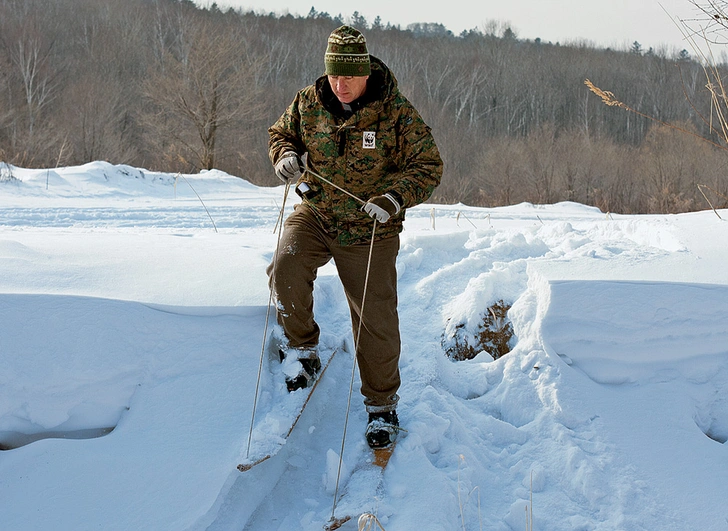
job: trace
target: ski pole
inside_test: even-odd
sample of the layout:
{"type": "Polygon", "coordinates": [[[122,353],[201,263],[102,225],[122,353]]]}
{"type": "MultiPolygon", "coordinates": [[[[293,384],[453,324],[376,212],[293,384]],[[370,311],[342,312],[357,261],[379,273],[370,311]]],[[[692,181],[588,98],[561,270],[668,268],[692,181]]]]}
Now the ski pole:
{"type": "Polygon", "coordinates": [[[268,332],[271,305],[273,298],[273,288],[276,269],[276,264],[282,232],[283,224],[283,219],[286,202],[290,187],[290,183],[286,183],[284,194],[283,203],[281,207],[276,225],[277,231],[277,237],[276,246],[269,290],[269,298],[267,308],[258,370],[252,414],[247,444],[246,459],[249,458],[253,430],[256,412],[260,385],[265,351],[265,344],[268,332]]]}
{"type": "Polygon", "coordinates": [[[354,347],[354,360],[351,373],[350,384],[341,447],[337,473],[333,504],[331,517],[331,521],[335,521],[335,513],[338,502],[339,487],[341,472],[343,464],[343,457],[347,432],[355,375],[359,350],[359,344],[363,320],[364,320],[364,311],[373,251],[377,222],[376,217],[373,222],[373,228],[369,251],[360,311],[358,327],[354,347]]]}

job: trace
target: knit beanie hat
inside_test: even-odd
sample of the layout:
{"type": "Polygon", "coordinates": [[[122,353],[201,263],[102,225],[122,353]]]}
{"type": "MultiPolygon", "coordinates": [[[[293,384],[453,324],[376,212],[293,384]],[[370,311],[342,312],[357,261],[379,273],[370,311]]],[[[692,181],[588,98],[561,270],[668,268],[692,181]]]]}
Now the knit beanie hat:
{"type": "Polygon", "coordinates": [[[362,33],[350,26],[343,25],[332,32],[328,39],[328,43],[325,58],[325,74],[335,76],[366,76],[371,74],[369,55],[366,44],[366,40],[362,33]]]}

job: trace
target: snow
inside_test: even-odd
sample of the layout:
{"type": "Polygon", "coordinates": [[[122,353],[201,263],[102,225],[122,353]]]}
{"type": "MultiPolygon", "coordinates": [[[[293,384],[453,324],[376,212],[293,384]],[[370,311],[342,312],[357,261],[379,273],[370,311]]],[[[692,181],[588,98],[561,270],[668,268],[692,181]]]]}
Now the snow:
{"type": "MultiPolygon", "coordinates": [[[[331,516],[351,377],[356,378],[340,476],[346,500],[368,498],[385,530],[521,530],[533,516],[533,530],[723,530],[728,528],[728,272],[728,210],[653,216],[623,216],[572,203],[480,209],[461,205],[422,205],[408,212],[398,260],[403,382],[399,412],[404,432],[386,471],[379,494],[357,475],[364,448],[364,413],[353,363],[350,323],[341,285],[331,263],[321,270],[314,291],[324,350],[339,349],[299,422],[279,454],[242,474],[235,465],[275,448],[301,398],[285,392],[281,369],[264,345],[269,295],[265,270],[276,244],[276,221],[284,199],[283,187],[261,188],[218,171],[182,176],[98,162],[78,167],[35,170],[2,166],[0,189],[0,447],[0,527],[15,530],[155,529],[320,530],[331,516]],[[453,362],[444,355],[443,336],[458,328],[474,333],[489,305],[501,299],[513,304],[508,315],[515,332],[510,353],[494,361],[487,351],[468,361],[453,362]],[[263,366],[250,453],[248,447],[258,370],[263,366]]],[[[297,200],[291,193],[284,207],[288,213],[297,200]]]]}

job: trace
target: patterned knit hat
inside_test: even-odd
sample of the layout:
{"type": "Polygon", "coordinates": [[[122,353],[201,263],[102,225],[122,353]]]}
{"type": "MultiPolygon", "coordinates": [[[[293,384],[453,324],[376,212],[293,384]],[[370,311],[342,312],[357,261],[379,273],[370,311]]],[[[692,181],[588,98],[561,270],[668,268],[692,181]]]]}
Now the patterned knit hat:
{"type": "Polygon", "coordinates": [[[352,27],[343,25],[332,32],[328,39],[328,44],[325,56],[325,74],[335,76],[366,76],[371,74],[370,60],[365,38],[359,31],[352,27]]]}

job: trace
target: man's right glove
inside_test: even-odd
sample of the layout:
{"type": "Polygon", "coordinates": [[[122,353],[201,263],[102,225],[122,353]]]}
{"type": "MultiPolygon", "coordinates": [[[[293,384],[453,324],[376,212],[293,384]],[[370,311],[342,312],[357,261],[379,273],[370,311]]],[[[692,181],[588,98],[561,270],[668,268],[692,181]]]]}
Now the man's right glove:
{"type": "Polygon", "coordinates": [[[284,183],[295,182],[302,175],[304,168],[298,155],[294,152],[285,152],[275,165],[275,172],[278,178],[284,183]]]}

